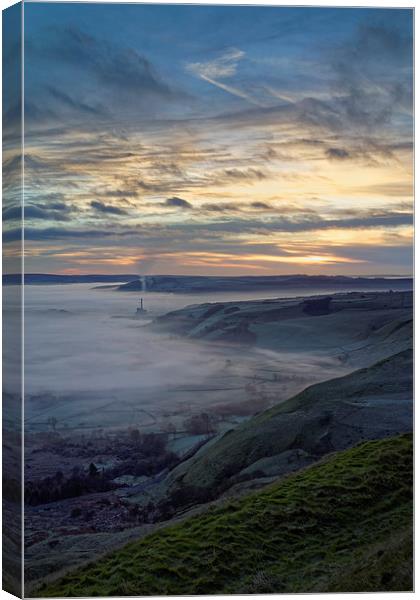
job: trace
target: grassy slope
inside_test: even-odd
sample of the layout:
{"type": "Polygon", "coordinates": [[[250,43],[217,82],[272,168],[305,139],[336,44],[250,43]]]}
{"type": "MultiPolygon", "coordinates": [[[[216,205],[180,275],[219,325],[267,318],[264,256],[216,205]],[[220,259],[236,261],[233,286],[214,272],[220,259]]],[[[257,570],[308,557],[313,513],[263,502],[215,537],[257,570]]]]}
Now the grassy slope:
{"type": "Polygon", "coordinates": [[[39,590],[37,596],[82,596],[194,594],[240,592],[286,592],[412,590],[412,440],[410,435],[364,443],[355,448],[332,455],[327,459],[284,479],[264,490],[159,531],[67,576],[39,590]]]}
{"type": "MultiPolygon", "coordinates": [[[[378,438],[403,432],[396,421],[394,430],[381,435],[376,431],[371,431],[373,418],[378,429],[382,419],[391,412],[389,406],[385,406],[374,414],[370,412],[363,417],[360,429],[350,429],[351,435],[345,430],[341,430],[338,422],[352,422],[357,408],[348,408],[348,401],[355,402],[361,397],[390,396],[396,393],[406,392],[408,398],[412,397],[412,350],[407,350],[369,367],[352,372],[348,375],[310,386],[294,397],[258,415],[227,433],[219,440],[184,463],[171,474],[172,486],[183,485],[212,488],[260,459],[280,454],[290,448],[300,448],[311,454],[319,455],[332,450],[319,448],[319,444],[329,431],[335,439],[334,449],[344,449],[364,440],[378,438]],[[330,415],[329,423],[325,423],[324,415],[330,415]],[[342,411],[347,411],[350,416],[346,416],[342,411]]],[[[362,406],[358,411],[364,415],[362,406]]]]}

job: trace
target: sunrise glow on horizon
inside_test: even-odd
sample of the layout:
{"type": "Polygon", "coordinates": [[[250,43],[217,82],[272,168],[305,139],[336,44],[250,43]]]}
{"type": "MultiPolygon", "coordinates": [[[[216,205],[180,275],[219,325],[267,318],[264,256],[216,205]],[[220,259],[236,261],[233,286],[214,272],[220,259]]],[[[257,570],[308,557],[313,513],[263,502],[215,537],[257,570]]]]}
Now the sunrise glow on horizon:
{"type": "MultiPolygon", "coordinates": [[[[408,275],[412,262],[413,197],[412,98],[412,10],[312,8],[156,5],[117,5],[28,3],[25,7],[26,22],[25,67],[25,268],[28,273],[133,273],[215,275],[276,275],[296,273],[336,275],[408,275]]],[[[3,209],[5,254],[12,257],[21,230],[13,193],[3,209]]],[[[17,151],[11,143],[4,151],[4,160],[12,164],[17,151]]],[[[6,107],[9,126],[13,127],[14,106],[6,107]]]]}

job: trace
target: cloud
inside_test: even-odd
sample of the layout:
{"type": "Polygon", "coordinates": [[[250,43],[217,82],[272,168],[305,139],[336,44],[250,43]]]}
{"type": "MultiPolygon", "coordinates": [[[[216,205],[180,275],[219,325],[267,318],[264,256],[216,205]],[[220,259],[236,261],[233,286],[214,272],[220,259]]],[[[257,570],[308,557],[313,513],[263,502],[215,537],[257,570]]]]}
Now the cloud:
{"type": "MultiPolygon", "coordinates": [[[[155,247],[160,247],[170,240],[176,239],[182,244],[198,243],[206,239],[226,244],[225,235],[243,234],[288,233],[308,232],[335,229],[391,229],[403,226],[411,226],[413,222],[412,214],[395,211],[382,211],[376,212],[369,210],[354,216],[350,215],[343,218],[326,218],[311,212],[298,214],[292,217],[236,218],[219,218],[218,220],[202,222],[187,221],[163,224],[159,223],[150,223],[122,229],[109,228],[99,229],[88,229],[57,227],[50,227],[43,229],[25,227],[25,240],[72,239],[104,239],[112,237],[129,239],[141,235],[142,244],[148,243],[155,247]]],[[[5,231],[3,236],[4,242],[8,242],[20,239],[20,228],[5,231]]],[[[216,208],[213,212],[223,212],[227,209],[223,205],[220,211],[216,208]]]]}
{"type": "Polygon", "coordinates": [[[45,86],[50,96],[61,104],[70,109],[76,111],[76,113],[84,113],[92,117],[102,117],[100,118],[110,117],[109,112],[106,108],[99,104],[93,105],[75,99],[68,94],[52,86],[45,86]]]}
{"type": "MultiPolygon", "coordinates": [[[[122,36],[119,41],[108,39],[103,35],[91,35],[78,26],[66,26],[59,25],[38,30],[38,35],[25,41],[29,69],[33,74],[26,86],[26,97],[31,99],[25,103],[25,120],[28,132],[41,124],[46,136],[50,127],[64,124],[68,127],[74,121],[86,131],[95,129],[97,119],[119,127],[122,121],[128,121],[141,115],[142,119],[153,118],[160,104],[160,112],[178,99],[185,103],[188,95],[163,80],[149,59],[136,49],[125,44],[122,36]]],[[[19,117],[19,104],[7,108],[15,122],[19,117]]]]}
{"type": "Polygon", "coordinates": [[[264,202],[260,201],[256,201],[251,203],[251,207],[255,209],[267,210],[271,210],[272,208],[270,205],[264,202]]]}
{"type": "MultiPolygon", "coordinates": [[[[234,183],[244,183],[250,185],[256,181],[261,181],[268,178],[270,174],[263,170],[256,167],[242,168],[226,168],[221,170],[216,168],[218,165],[217,157],[214,157],[210,154],[203,159],[207,161],[208,167],[206,171],[192,171],[186,176],[167,175],[166,177],[161,174],[152,173],[148,181],[142,180],[138,180],[131,182],[131,188],[135,185],[146,193],[152,194],[175,193],[182,193],[182,190],[190,191],[194,188],[202,190],[208,187],[227,185],[234,183]],[[213,157],[215,163],[211,163],[213,157]]],[[[230,161],[228,157],[226,161],[229,165],[230,161]]]]}
{"type": "Polygon", "coordinates": [[[91,201],[90,206],[95,210],[101,213],[122,216],[127,214],[127,211],[117,206],[103,203],[99,201],[91,201]]]}
{"type": "Polygon", "coordinates": [[[249,168],[247,169],[226,169],[223,171],[223,175],[226,179],[234,181],[235,180],[252,180],[250,181],[258,180],[260,181],[267,178],[267,175],[262,170],[255,168],[249,168]]]}
{"type": "Polygon", "coordinates": [[[410,66],[412,62],[412,32],[408,26],[402,29],[396,24],[371,23],[367,25],[363,24],[352,39],[336,48],[332,65],[336,76],[335,88],[339,95],[336,99],[336,103],[347,120],[348,124],[363,126],[369,128],[389,122],[393,114],[402,110],[411,112],[412,104],[412,72],[410,66]]]}
{"type": "Polygon", "coordinates": [[[331,147],[333,148],[327,148],[325,151],[326,156],[331,159],[334,160],[344,160],[350,158],[351,156],[350,152],[342,148],[335,148],[331,147]]]}
{"type": "Polygon", "coordinates": [[[191,203],[178,197],[174,197],[166,200],[162,205],[167,206],[176,207],[188,210],[192,210],[198,213],[243,213],[253,209],[260,211],[274,211],[273,207],[268,203],[256,201],[251,203],[232,201],[234,202],[205,202],[199,206],[195,206],[191,203]]]}
{"type": "Polygon", "coordinates": [[[408,182],[410,183],[396,181],[392,183],[379,183],[363,186],[359,186],[352,188],[352,191],[374,195],[390,197],[406,197],[413,198],[413,182],[408,182]]]}
{"type": "Polygon", "coordinates": [[[241,206],[236,203],[232,202],[230,203],[206,203],[201,206],[201,211],[212,212],[241,212],[241,206]]]}
{"type": "MultiPolygon", "coordinates": [[[[49,163],[38,156],[27,152],[24,156],[24,161],[25,169],[29,168],[35,170],[46,168],[49,166],[49,163]]],[[[14,171],[22,169],[22,154],[12,156],[10,159],[5,159],[3,163],[3,169],[9,171],[14,171]]]]}
{"type": "MultiPolygon", "coordinates": [[[[270,204],[263,202],[242,202],[238,201],[226,202],[205,202],[199,205],[195,205],[190,202],[177,197],[173,197],[166,200],[165,202],[161,203],[161,206],[168,206],[193,211],[198,214],[203,213],[246,213],[254,210],[263,211],[274,211],[275,209],[270,204]]],[[[288,209],[294,210],[296,208],[297,212],[300,212],[297,206],[292,208],[288,205],[288,209]]],[[[150,207],[156,206],[151,202],[150,207]]]]}
{"type": "Polygon", "coordinates": [[[171,186],[169,185],[165,182],[157,182],[155,183],[147,182],[143,180],[138,180],[137,182],[137,186],[144,191],[148,193],[159,193],[167,191],[171,186]]]}
{"type": "MultiPolygon", "coordinates": [[[[38,241],[45,240],[59,240],[71,238],[78,239],[104,238],[107,237],[114,236],[115,232],[106,230],[90,229],[79,230],[77,229],[69,229],[58,227],[54,227],[41,229],[29,227],[25,227],[24,235],[26,240],[38,241]]],[[[3,232],[3,242],[8,243],[22,239],[22,228],[18,228],[3,232]]],[[[125,234],[119,233],[120,236],[125,234]]]]}
{"type": "Polygon", "coordinates": [[[171,197],[166,200],[163,204],[164,206],[185,209],[192,209],[193,207],[191,203],[184,199],[177,197],[171,197]]]}
{"type": "Polygon", "coordinates": [[[197,236],[207,237],[208,236],[228,234],[261,234],[269,232],[276,233],[290,233],[307,232],[334,229],[357,229],[390,228],[412,225],[413,220],[411,215],[398,212],[385,212],[378,214],[367,214],[349,218],[326,219],[316,214],[305,214],[297,218],[284,217],[278,218],[260,219],[238,218],[232,219],[228,218],[201,224],[189,223],[175,224],[178,230],[184,229],[197,236]]]}
{"type": "Polygon", "coordinates": [[[132,48],[121,47],[86,33],[76,27],[68,27],[56,29],[56,39],[51,41],[46,52],[49,60],[63,61],[90,72],[94,78],[108,86],[121,90],[127,90],[134,93],[149,94],[168,97],[172,94],[169,86],[160,79],[155,72],[149,60],[132,48]]]}
{"type": "Polygon", "coordinates": [[[238,62],[245,56],[244,52],[236,48],[231,48],[216,59],[207,62],[189,63],[186,67],[187,72],[191,73],[203,80],[237,97],[244,99],[252,104],[261,106],[260,102],[247,92],[237,87],[220,81],[220,80],[234,76],[236,74],[238,62]]]}
{"type": "Polygon", "coordinates": [[[68,211],[69,209],[68,205],[63,202],[50,202],[52,203],[48,203],[48,205],[49,209],[53,210],[62,211],[68,211]]]}
{"type": "Polygon", "coordinates": [[[245,53],[237,48],[231,48],[218,58],[212,61],[197,63],[191,63],[187,65],[186,70],[204,79],[216,79],[230,77],[236,73],[238,62],[244,57],[245,53]]]}
{"type": "MultiPolygon", "coordinates": [[[[358,126],[358,134],[384,134],[384,127],[395,127],[394,117],[405,116],[404,130],[408,135],[412,110],[412,32],[406,22],[402,28],[400,23],[390,21],[385,25],[372,22],[352,31],[345,41],[331,45],[321,51],[322,70],[327,75],[322,82],[322,96],[307,90],[304,97],[302,92],[277,105],[260,103],[260,107],[214,117],[218,120],[230,121],[232,125],[245,127],[268,125],[277,126],[293,123],[309,129],[318,128],[334,133],[349,134],[358,126]]],[[[314,61],[320,51],[319,47],[314,49],[314,61]]]]}
{"type": "Polygon", "coordinates": [[[98,195],[103,197],[120,198],[124,199],[130,197],[134,198],[138,196],[138,192],[134,190],[126,189],[117,189],[115,190],[98,190],[97,193],[98,195]]]}
{"type": "Polygon", "coordinates": [[[3,208],[2,215],[3,221],[14,220],[21,220],[23,215],[23,211],[21,206],[13,206],[15,207],[11,207],[4,209],[3,208]]]}
{"type": "MultiPolygon", "coordinates": [[[[29,101],[25,96],[24,104],[25,122],[36,123],[36,124],[43,123],[48,123],[57,118],[56,114],[52,108],[40,105],[32,101],[29,101]]],[[[4,110],[4,117],[5,129],[15,131],[16,135],[20,131],[20,127],[22,119],[22,105],[20,100],[4,110]]]]}
{"type": "Polygon", "coordinates": [[[21,206],[15,206],[4,209],[2,215],[4,221],[15,220],[20,220],[24,217],[25,220],[43,220],[66,221],[70,219],[67,213],[71,210],[63,203],[52,203],[51,206],[36,205],[30,204],[24,206],[24,212],[21,206]]]}
{"type": "Polygon", "coordinates": [[[315,127],[318,131],[324,129],[334,132],[341,131],[344,127],[342,115],[338,107],[329,101],[320,100],[316,98],[308,97],[293,103],[272,105],[267,107],[261,106],[233,112],[229,112],[213,117],[214,121],[236,129],[241,128],[267,127],[297,126],[300,134],[313,135],[315,127]]]}

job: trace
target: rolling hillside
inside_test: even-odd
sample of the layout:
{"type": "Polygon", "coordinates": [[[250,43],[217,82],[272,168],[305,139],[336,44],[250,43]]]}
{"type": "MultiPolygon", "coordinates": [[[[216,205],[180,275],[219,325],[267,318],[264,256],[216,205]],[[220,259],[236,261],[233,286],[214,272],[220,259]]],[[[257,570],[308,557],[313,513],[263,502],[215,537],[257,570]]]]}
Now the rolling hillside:
{"type": "Polygon", "coordinates": [[[195,456],[172,471],[167,480],[167,493],[180,504],[193,502],[216,497],[233,486],[248,487],[253,480],[259,480],[261,485],[267,483],[267,479],[297,470],[313,462],[329,452],[346,449],[362,441],[381,438],[412,430],[412,351],[408,349],[366,368],[355,371],[345,376],[313,385],[291,399],[256,416],[201,449],[195,456]]]}
{"type": "Polygon", "coordinates": [[[56,581],[42,587],[35,595],[45,597],[80,596],[206,594],[224,593],[400,591],[412,589],[412,440],[410,434],[378,441],[369,442],[336,454],[259,492],[188,519],[177,525],[162,529],[56,581]]]}
{"type": "Polygon", "coordinates": [[[158,317],[150,326],[157,331],[212,342],[248,345],[283,353],[315,353],[334,357],[342,363],[357,367],[367,365],[405,349],[411,343],[413,294],[409,292],[381,292],[350,293],[302,298],[255,300],[191,305],[158,317]]]}

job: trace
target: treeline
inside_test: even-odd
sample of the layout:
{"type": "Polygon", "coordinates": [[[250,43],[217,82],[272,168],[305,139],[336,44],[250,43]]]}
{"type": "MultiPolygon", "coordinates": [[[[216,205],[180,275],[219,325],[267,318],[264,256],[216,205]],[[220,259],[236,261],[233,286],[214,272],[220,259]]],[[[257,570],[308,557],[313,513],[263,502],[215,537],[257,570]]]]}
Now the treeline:
{"type": "MultiPolygon", "coordinates": [[[[87,470],[80,467],[74,467],[70,476],[65,476],[60,470],[53,476],[46,477],[40,480],[27,481],[25,485],[25,503],[33,506],[80,496],[92,493],[110,491],[126,485],[114,482],[116,478],[129,475],[136,477],[144,476],[151,477],[172,469],[182,461],[195,453],[207,440],[202,440],[182,458],[167,449],[167,438],[169,433],[164,435],[152,433],[141,434],[138,429],[132,429],[124,440],[115,440],[104,447],[107,452],[101,452],[102,456],[111,453],[117,460],[116,464],[105,470],[99,470],[92,462],[87,470]]],[[[209,417],[205,413],[191,417],[186,424],[197,433],[204,433],[209,437],[214,431],[209,417]]],[[[81,450],[75,444],[64,444],[60,447],[60,440],[54,439],[54,443],[49,446],[49,451],[55,450],[65,455],[70,451],[81,450]]]]}
{"type": "Polygon", "coordinates": [[[138,429],[132,429],[129,436],[130,440],[130,444],[124,448],[119,447],[118,457],[120,462],[107,471],[107,475],[112,479],[126,475],[139,476],[152,476],[167,468],[173,468],[179,461],[178,457],[173,452],[167,451],[166,447],[167,441],[167,435],[163,436],[152,433],[145,434],[141,434],[138,429]]]}
{"type": "Polygon", "coordinates": [[[33,506],[79,496],[89,493],[108,491],[119,487],[109,479],[104,472],[99,471],[92,462],[87,470],[85,470],[75,467],[70,477],[65,477],[63,473],[59,470],[53,477],[47,477],[38,481],[30,481],[25,484],[25,503],[33,506]]]}
{"type": "Polygon", "coordinates": [[[107,471],[107,475],[112,479],[126,475],[151,477],[166,469],[171,469],[180,462],[176,454],[169,452],[165,452],[158,456],[154,456],[147,458],[136,458],[128,459],[118,464],[107,471]]]}
{"type": "Polygon", "coordinates": [[[74,467],[71,476],[67,477],[59,470],[55,475],[36,481],[28,481],[25,486],[25,502],[30,505],[37,505],[80,496],[91,493],[109,491],[120,487],[124,484],[113,482],[115,478],[127,475],[152,477],[165,469],[171,469],[179,463],[180,459],[172,452],[166,450],[166,437],[153,434],[141,435],[138,430],[135,429],[131,431],[129,443],[119,447],[118,457],[120,462],[108,469],[99,471],[92,462],[87,470],[79,467],[74,467]]]}

